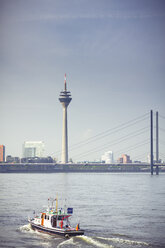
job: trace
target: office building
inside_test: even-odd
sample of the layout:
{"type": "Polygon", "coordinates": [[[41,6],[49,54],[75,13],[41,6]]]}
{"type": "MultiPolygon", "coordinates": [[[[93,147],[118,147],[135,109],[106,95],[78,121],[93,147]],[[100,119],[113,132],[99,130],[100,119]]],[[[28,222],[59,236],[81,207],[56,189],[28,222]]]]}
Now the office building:
{"type": "Polygon", "coordinates": [[[109,164],[112,163],[114,163],[113,152],[111,151],[107,151],[109,152],[105,152],[103,156],[102,154],[101,161],[101,162],[109,164]]]}
{"type": "Polygon", "coordinates": [[[5,162],[5,146],[4,145],[0,145],[0,162],[5,162]]]}
{"type": "Polygon", "coordinates": [[[44,142],[42,141],[26,141],[25,143],[24,141],[23,148],[23,156],[24,158],[28,158],[31,157],[29,158],[38,157],[43,157],[44,153],[44,142]]]}
{"type": "Polygon", "coordinates": [[[130,160],[130,156],[126,154],[121,154],[123,155],[119,158],[118,158],[117,162],[120,163],[124,163],[124,164],[128,163],[132,163],[132,160],[130,160]]]}

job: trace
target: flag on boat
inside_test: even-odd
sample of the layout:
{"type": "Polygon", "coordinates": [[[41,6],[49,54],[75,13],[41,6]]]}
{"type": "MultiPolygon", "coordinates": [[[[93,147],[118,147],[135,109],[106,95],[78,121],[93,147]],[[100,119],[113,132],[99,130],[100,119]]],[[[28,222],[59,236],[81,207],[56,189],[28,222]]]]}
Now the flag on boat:
{"type": "Polygon", "coordinates": [[[73,212],[73,208],[67,208],[67,212],[68,214],[72,214],[73,212]]]}

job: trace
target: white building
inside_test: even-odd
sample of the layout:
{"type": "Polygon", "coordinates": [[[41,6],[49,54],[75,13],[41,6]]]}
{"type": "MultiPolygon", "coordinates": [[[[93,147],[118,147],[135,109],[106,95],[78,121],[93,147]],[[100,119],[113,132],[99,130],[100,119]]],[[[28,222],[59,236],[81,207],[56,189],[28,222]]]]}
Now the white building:
{"type": "Polygon", "coordinates": [[[103,156],[102,154],[101,161],[101,162],[110,163],[114,163],[113,152],[111,151],[107,151],[109,152],[105,152],[103,156]]]}
{"type": "Polygon", "coordinates": [[[43,141],[26,141],[25,143],[24,141],[23,148],[23,156],[24,158],[33,157],[43,157],[44,151],[44,146],[45,146],[43,141]]]}
{"type": "MultiPolygon", "coordinates": [[[[147,158],[147,162],[150,163],[151,163],[151,154],[148,154],[147,158]]],[[[153,156],[153,161],[154,159],[154,154],[153,156]]]]}

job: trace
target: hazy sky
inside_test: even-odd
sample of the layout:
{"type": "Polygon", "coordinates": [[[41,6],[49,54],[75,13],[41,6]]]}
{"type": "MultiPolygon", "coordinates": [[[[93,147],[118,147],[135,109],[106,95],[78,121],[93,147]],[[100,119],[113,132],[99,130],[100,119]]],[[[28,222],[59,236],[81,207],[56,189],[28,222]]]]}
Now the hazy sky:
{"type": "MultiPolygon", "coordinates": [[[[0,144],[6,145],[6,155],[21,156],[23,142],[29,140],[43,140],[45,144],[45,156],[50,155],[60,158],[62,131],[62,107],[58,100],[59,94],[64,86],[64,74],[67,73],[67,83],[73,99],[68,108],[69,143],[70,147],[76,143],[77,149],[70,149],[69,156],[76,160],[99,159],[104,152],[110,150],[114,151],[115,159],[124,152],[130,154],[132,159],[145,159],[149,150],[149,136],[149,119],[150,108],[165,116],[165,0],[159,0],[27,0],[0,0],[0,144]],[[117,132],[95,141],[78,148],[79,143],[89,138],[148,113],[148,118],[138,124],[117,132]],[[138,132],[140,128],[145,131],[142,135],[122,141],[122,137],[138,132]],[[130,146],[135,147],[139,143],[139,148],[129,151],[130,146]]],[[[165,137],[164,130],[165,119],[160,117],[160,138],[162,142],[160,146],[161,152],[164,156],[165,146],[163,142],[165,137]]]]}

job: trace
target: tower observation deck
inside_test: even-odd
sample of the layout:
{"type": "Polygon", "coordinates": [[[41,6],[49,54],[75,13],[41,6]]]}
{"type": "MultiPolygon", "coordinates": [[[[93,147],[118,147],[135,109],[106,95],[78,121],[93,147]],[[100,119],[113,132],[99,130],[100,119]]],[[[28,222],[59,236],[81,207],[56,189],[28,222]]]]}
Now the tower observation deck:
{"type": "Polygon", "coordinates": [[[62,139],[62,153],[61,162],[64,163],[68,163],[68,136],[67,119],[67,108],[72,99],[70,91],[67,91],[66,77],[66,73],[65,75],[64,82],[64,91],[62,91],[60,92],[59,101],[61,102],[63,109],[63,122],[62,139]]]}

